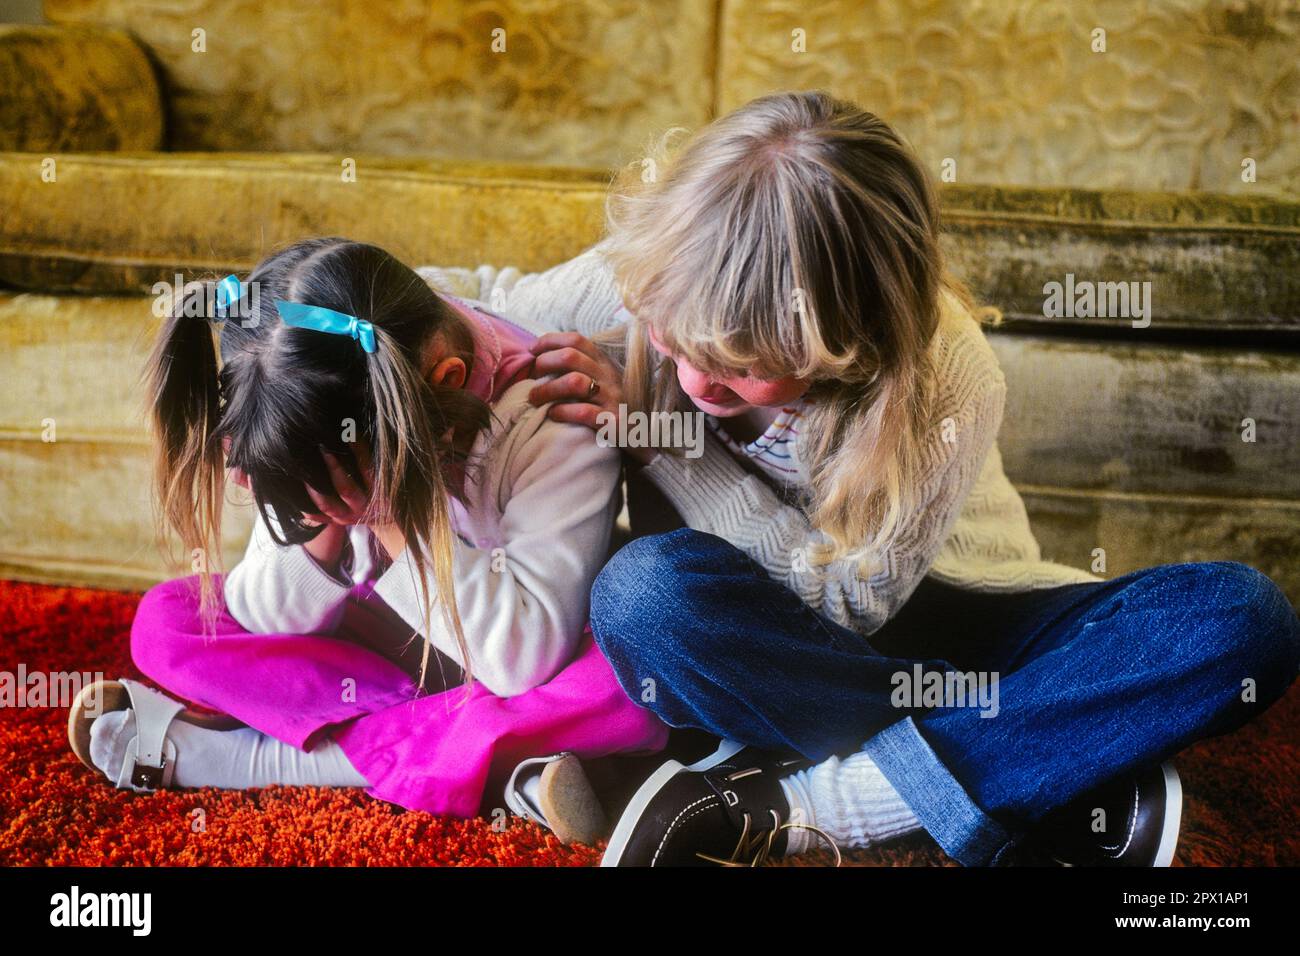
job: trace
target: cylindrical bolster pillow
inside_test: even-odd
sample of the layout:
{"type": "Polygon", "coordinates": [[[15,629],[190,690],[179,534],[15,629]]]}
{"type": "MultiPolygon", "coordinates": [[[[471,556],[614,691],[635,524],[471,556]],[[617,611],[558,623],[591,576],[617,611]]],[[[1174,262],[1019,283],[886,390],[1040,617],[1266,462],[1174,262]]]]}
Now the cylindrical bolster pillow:
{"type": "Polygon", "coordinates": [[[0,25],[0,100],[0,150],[28,152],[155,150],[162,146],[163,114],[157,78],[143,50],[124,32],[93,27],[0,25]]]}

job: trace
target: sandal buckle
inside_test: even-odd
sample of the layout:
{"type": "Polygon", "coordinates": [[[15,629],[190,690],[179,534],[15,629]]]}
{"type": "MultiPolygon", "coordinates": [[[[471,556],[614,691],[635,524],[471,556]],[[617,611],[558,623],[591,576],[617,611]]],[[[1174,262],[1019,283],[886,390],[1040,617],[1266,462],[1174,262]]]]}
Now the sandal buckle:
{"type": "Polygon", "coordinates": [[[162,758],[158,767],[149,766],[136,760],[130,782],[132,786],[139,789],[152,791],[161,789],[163,782],[163,776],[166,760],[162,758]]]}

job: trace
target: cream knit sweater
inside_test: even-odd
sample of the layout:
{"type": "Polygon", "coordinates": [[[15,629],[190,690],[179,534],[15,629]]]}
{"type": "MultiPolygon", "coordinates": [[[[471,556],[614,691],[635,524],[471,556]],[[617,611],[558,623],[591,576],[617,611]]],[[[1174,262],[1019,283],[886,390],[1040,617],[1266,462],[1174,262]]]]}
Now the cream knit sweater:
{"type": "MultiPolygon", "coordinates": [[[[853,562],[841,561],[818,567],[805,560],[810,544],[824,540],[799,507],[788,503],[766,481],[749,471],[710,433],[701,458],[689,459],[661,453],[644,471],[674,505],[690,527],[718,535],[746,552],[774,579],[790,587],[818,612],[866,635],[876,630],[904,604],[924,575],[977,591],[1017,591],[1099,580],[1088,572],[1043,560],[1021,498],[1004,473],[996,441],[1006,394],[1004,375],[976,320],[953,299],[945,299],[940,325],[932,345],[939,383],[936,419],[952,418],[946,441],[936,433],[922,481],[924,506],[908,525],[876,574],[862,580],[853,562]]],[[[525,275],[516,269],[481,266],[477,270],[442,268],[422,270],[430,280],[453,293],[476,299],[535,331],[572,330],[589,336],[615,325],[622,302],[599,246],[545,272],[525,275]]],[[[792,483],[806,485],[807,475],[794,440],[789,445],[798,472],[792,483]]]]}

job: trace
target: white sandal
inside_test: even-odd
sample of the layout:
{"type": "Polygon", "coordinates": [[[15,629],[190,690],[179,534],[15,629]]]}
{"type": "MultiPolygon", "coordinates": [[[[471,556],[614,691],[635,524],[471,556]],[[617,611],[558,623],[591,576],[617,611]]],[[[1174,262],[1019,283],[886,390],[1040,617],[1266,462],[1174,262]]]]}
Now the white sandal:
{"type": "Polygon", "coordinates": [[[95,719],[107,713],[129,709],[135,712],[136,736],[129,742],[116,787],[147,793],[170,787],[176,758],[175,747],[165,734],[176,719],[208,729],[227,730],[243,726],[237,719],[223,715],[206,715],[187,709],[183,703],[133,680],[121,679],[114,681],[96,681],[83,688],[72,704],[69,712],[68,735],[72,750],[84,765],[100,773],[104,773],[92,762],[90,753],[91,727],[95,719]]]}

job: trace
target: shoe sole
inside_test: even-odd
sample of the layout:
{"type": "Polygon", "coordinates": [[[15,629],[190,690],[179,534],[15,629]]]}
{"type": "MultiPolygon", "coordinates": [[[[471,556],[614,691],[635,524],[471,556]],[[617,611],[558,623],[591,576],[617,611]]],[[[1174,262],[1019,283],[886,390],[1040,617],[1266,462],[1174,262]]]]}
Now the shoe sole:
{"type": "MultiPolygon", "coordinates": [[[[1180,832],[1183,801],[1181,780],[1172,762],[1166,761],[1161,765],[1165,794],[1165,805],[1161,833],[1151,867],[1156,868],[1166,868],[1171,866],[1175,855],[1180,832]]],[[[1053,856],[1051,862],[1064,867],[1071,867],[1075,865],[1053,856]]]]}
{"type": "Polygon", "coordinates": [[[543,816],[557,839],[566,844],[578,843],[593,846],[608,833],[608,821],[605,813],[580,761],[576,756],[569,755],[545,765],[540,778],[538,799],[543,816]]]}
{"type": "Polygon", "coordinates": [[[1172,762],[1164,762],[1162,766],[1166,795],[1166,804],[1162,831],[1153,866],[1159,868],[1171,866],[1176,850],[1180,831],[1183,802],[1181,780],[1172,762]]]}
{"type": "Polygon", "coordinates": [[[619,867],[624,852],[639,819],[654,797],[677,773],[683,770],[697,772],[708,770],[733,756],[745,747],[738,742],[723,739],[714,753],[688,766],[674,760],[669,760],[654,772],[635,793],[619,819],[600,863],[601,867],[619,867]]]}
{"type": "Polygon", "coordinates": [[[126,687],[116,680],[110,681],[96,681],[82,688],[70,707],[68,722],[68,736],[70,747],[79,760],[89,769],[98,770],[90,757],[91,727],[95,719],[104,714],[127,709],[131,704],[126,687]]]}

